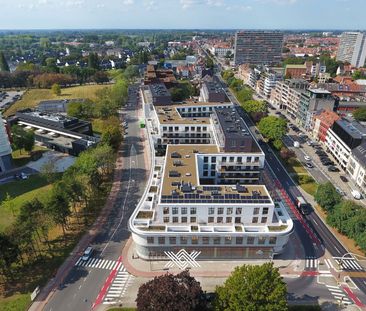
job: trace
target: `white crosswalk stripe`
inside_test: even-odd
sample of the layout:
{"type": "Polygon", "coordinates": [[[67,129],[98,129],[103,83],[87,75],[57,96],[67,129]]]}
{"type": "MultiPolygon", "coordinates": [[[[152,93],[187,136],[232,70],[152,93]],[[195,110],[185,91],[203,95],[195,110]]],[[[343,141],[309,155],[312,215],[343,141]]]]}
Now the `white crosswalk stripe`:
{"type": "Polygon", "coordinates": [[[352,304],[352,303],[343,290],[343,289],[338,286],[336,286],[326,285],[326,286],[337,302],[342,304],[347,305],[352,304]]]}
{"type": "Polygon", "coordinates": [[[90,258],[86,261],[82,260],[82,257],[81,257],[76,261],[75,266],[83,267],[87,267],[100,269],[111,270],[117,269],[118,271],[122,272],[123,268],[125,271],[125,269],[122,263],[115,260],[111,260],[98,258],[90,258]]]}
{"type": "Polygon", "coordinates": [[[305,259],[305,268],[308,269],[316,269],[318,266],[318,259],[317,259],[313,257],[309,257],[305,259]]]}
{"type": "Polygon", "coordinates": [[[127,272],[121,262],[113,262],[113,264],[109,266],[110,268],[115,269],[118,271],[115,277],[104,298],[103,304],[109,305],[107,304],[121,303],[124,296],[127,290],[127,287],[133,282],[134,278],[134,277],[127,272]]]}
{"type": "Polygon", "coordinates": [[[340,269],[345,270],[353,270],[362,271],[364,270],[362,266],[359,264],[355,258],[345,258],[333,257],[339,266],[340,269]]]}

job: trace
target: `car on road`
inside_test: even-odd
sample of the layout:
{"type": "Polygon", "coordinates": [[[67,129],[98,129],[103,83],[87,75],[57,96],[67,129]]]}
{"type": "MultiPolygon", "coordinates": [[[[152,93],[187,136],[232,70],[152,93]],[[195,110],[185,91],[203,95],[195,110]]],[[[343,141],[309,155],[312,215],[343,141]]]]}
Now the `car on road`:
{"type": "Polygon", "coordinates": [[[358,200],[362,199],[361,198],[361,193],[360,192],[356,190],[352,190],[351,193],[354,198],[358,200]]]}
{"type": "Polygon", "coordinates": [[[311,161],[311,158],[309,156],[305,155],[304,158],[306,161],[311,161]]]}
{"type": "Polygon", "coordinates": [[[308,162],[306,162],[305,165],[307,168],[314,168],[314,165],[312,163],[308,162]]]}
{"type": "Polygon", "coordinates": [[[333,172],[339,172],[339,169],[337,167],[333,166],[329,166],[328,169],[328,171],[333,172]]]}
{"type": "Polygon", "coordinates": [[[329,166],[334,165],[334,163],[330,161],[322,161],[323,166],[329,166]]]}
{"type": "Polygon", "coordinates": [[[348,182],[348,180],[346,176],[342,175],[341,174],[340,179],[344,182],[348,182]]]}
{"type": "Polygon", "coordinates": [[[337,194],[338,192],[341,196],[345,196],[345,193],[338,187],[336,187],[336,188],[337,194]]]}
{"type": "Polygon", "coordinates": [[[80,258],[84,261],[85,261],[89,260],[93,252],[93,248],[90,246],[88,247],[87,247],[83,254],[82,258],[80,258]]]}

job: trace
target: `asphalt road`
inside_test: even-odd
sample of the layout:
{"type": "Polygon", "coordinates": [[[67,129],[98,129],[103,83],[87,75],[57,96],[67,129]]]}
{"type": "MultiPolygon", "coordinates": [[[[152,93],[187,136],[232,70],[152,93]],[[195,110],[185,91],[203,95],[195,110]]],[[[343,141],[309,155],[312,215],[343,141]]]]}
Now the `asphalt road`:
{"type": "MultiPolygon", "coordinates": [[[[140,139],[140,135],[139,120],[137,114],[137,98],[130,98],[125,108],[121,111],[128,124],[127,134],[121,151],[123,156],[122,190],[120,192],[113,210],[108,218],[108,222],[100,234],[98,234],[91,245],[95,250],[93,257],[116,261],[119,257],[126,242],[130,234],[127,227],[129,218],[137,204],[144,190],[146,181],[146,175],[143,149],[140,139]]],[[[86,267],[75,266],[65,278],[64,282],[52,297],[44,309],[48,311],[82,311],[90,310],[92,305],[97,297],[111,270],[86,267]]]]}

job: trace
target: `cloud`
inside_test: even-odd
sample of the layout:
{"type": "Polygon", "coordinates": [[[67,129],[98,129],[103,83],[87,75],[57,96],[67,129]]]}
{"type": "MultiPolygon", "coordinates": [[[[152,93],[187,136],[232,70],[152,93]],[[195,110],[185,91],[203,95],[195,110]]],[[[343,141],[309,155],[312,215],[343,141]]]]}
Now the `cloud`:
{"type": "Polygon", "coordinates": [[[155,1],[153,0],[149,0],[144,2],[144,6],[147,11],[150,11],[156,9],[156,5],[157,5],[155,1]]]}
{"type": "Polygon", "coordinates": [[[279,5],[290,5],[295,3],[299,0],[256,0],[257,2],[268,3],[273,3],[279,5]]]}
{"type": "Polygon", "coordinates": [[[123,3],[121,4],[126,5],[133,5],[135,3],[134,0],[125,0],[121,2],[123,3]]]}

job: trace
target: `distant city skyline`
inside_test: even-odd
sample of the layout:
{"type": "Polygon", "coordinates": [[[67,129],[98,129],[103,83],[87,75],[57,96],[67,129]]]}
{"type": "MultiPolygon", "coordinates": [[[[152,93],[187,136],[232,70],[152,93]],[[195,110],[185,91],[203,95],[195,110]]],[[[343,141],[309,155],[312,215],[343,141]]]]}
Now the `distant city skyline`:
{"type": "Polygon", "coordinates": [[[145,29],[149,28],[156,29],[335,29],[358,30],[366,29],[366,21],[363,16],[366,9],[366,1],[362,0],[206,0],[63,0],[16,0],[10,1],[0,0],[1,13],[0,29],[145,29]]]}

